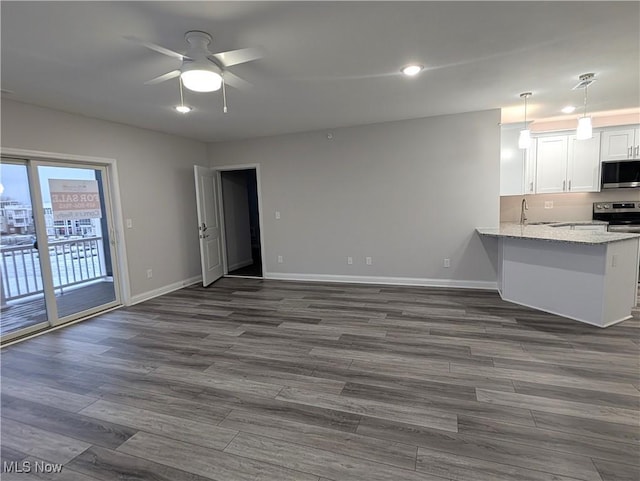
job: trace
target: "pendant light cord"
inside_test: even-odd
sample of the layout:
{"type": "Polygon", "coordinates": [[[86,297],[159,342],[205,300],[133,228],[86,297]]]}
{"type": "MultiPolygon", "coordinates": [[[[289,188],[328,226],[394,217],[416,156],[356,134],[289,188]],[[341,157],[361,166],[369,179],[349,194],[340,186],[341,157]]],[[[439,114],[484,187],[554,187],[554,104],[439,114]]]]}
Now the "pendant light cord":
{"type": "Polygon", "coordinates": [[[588,85],[584,87],[584,113],[583,117],[585,117],[586,119],[587,109],[587,103],[588,89],[588,85]]]}
{"type": "Polygon", "coordinates": [[[524,100],[524,129],[527,129],[527,101],[528,95],[525,95],[524,100]]]}
{"type": "Polygon", "coordinates": [[[182,79],[180,76],[179,78],[180,94],[181,106],[184,107],[183,90],[183,84],[182,79]]]}

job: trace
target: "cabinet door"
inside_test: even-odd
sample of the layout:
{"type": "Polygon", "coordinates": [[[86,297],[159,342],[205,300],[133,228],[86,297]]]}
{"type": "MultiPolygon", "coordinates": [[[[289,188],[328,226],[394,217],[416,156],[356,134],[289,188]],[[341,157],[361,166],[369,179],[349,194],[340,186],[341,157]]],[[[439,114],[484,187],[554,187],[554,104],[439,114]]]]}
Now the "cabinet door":
{"type": "Polygon", "coordinates": [[[567,171],[567,181],[566,190],[569,192],[596,192],[600,190],[600,162],[599,158],[600,148],[600,132],[594,132],[592,139],[582,140],[577,140],[575,135],[569,136],[568,158],[567,171]]]}
{"type": "Polygon", "coordinates": [[[566,188],[567,160],[568,152],[568,136],[554,136],[552,137],[541,137],[537,139],[536,186],[536,193],[553,193],[564,192],[566,188]]]}
{"type": "Polygon", "coordinates": [[[535,194],[536,178],[536,167],[537,147],[537,143],[534,139],[530,148],[526,150],[525,161],[524,194],[535,194]]]}
{"type": "Polygon", "coordinates": [[[635,131],[634,142],[635,144],[633,154],[633,158],[636,159],[640,159],[640,128],[636,128],[635,131]]]}
{"type": "Polygon", "coordinates": [[[635,144],[634,142],[636,129],[632,128],[627,128],[627,129],[605,130],[602,135],[601,160],[605,161],[614,160],[625,160],[633,157],[635,144]]]}
{"type": "Polygon", "coordinates": [[[523,181],[524,183],[524,170],[526,150],[518,148],[519,128],[507,127],[503,126],[501,129],[501,146],[500,169],[500,196],[517,195],[522,195],[524,192],[523,181]]]}

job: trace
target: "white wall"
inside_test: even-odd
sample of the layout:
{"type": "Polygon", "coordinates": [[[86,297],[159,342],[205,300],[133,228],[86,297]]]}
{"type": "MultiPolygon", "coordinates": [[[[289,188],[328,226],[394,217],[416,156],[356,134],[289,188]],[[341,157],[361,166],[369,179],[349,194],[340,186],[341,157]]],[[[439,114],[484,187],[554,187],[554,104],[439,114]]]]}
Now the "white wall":
{"type": "Polygon", "coordinates": [[[225,240],[227,252],[227,266],[230,271],[252,264],[251,237],[247,183],[245,171],[226,171],[221,174],[224,218],[225,222],[225,240]]]}
{"type": "Polygon", "coordinates": [[[496,284],[495,267],[474,230],[477,226],[496,226],[499,221],[499,165],[500,149],[499,110],[493,110],[330,130],[334,138],[327,139],[327,130],[247,140],[209,144],[208,151],[210,166],[260,163],[265,251],[267,275],[303,278],[307,275],[344,276],[361,276],[363,280],[377,278],[382,281],[394,278],[415,279],[422,283],[459,284],[474,285],[474,281],[496,284]],[[451,269],[443,268],[443,258],[451,258],[451,269]],[[373,257],[373,265],[365,265],[365,256],[373,257]],[[354,265],[347,265],[346,256],[354,257],[354,265]],[[281,211],[281,219],[275,220],[275,211],[281,211]],[[279,255],[283,256],[283,264],[276,263],[279,255]]]}
{"type": "Polygon", "coordinates": [[[199,254],[193,168],[194,164],[206,164],[206,144],[184,138],[76,115],[2,99],[2,110],[1,140],[3,148],[14,148],[80,155],[113,158],[117,160],[123,217],[133,219],[133,228],[124,231],[128,258],[127,262],[132,296],[142,299],[146,293],[180,283],[200,275],[199,254]],[[153,279],[147,279],[146,269],[153,269],[153,279]]]}

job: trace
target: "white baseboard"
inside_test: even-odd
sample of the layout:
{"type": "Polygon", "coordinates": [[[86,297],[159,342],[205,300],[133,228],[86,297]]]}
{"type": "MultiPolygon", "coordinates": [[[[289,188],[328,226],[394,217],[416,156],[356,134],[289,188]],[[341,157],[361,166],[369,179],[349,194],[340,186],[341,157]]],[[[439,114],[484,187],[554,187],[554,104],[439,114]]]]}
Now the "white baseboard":
{"type": "Polygon", "coordinates": [[[372,284],[411,286],[436,287],[497,290],[497,282],[444,279],[412,278],[404,277],[364,276],[333,275],[319,274],[283,273],[269,272],[264,275],[264,279],[320,282],[372,284]]]}
{"type": "Polygon", "coordinates": [[[251,257],[250,259],[244,260],[228,266],[228,270],[229,272],[249,265],[252,265],[254,261],[251,257]]]}
{"type": "Polygon", "coordinates": [[[156,289],[132,296],[125,305],[129,306],[134,305],[147,300],[178,290],[182,288],[202,281],[202,276],[197,276],[173,283],[156,289]]]}

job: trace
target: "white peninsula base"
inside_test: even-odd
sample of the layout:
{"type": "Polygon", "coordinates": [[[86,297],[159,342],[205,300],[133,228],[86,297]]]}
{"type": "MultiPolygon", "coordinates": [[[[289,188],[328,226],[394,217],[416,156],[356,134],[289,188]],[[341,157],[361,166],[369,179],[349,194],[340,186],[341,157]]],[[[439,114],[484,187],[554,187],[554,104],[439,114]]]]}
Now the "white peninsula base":
{"type": "Polygon", "coordinates": [[[498,237],[498,288],[501,296],[505,300],[601,327],[606,327],[631,317],[631,310],[636,306],[638,285],[639,243],[640,237],[636,236],[610,242],[604,236],[601,242],[589,242],[555,241],[548,239],[538,239],[533,236],[510,236],[478,229],[479,233],[498,237]]]}

